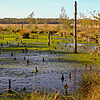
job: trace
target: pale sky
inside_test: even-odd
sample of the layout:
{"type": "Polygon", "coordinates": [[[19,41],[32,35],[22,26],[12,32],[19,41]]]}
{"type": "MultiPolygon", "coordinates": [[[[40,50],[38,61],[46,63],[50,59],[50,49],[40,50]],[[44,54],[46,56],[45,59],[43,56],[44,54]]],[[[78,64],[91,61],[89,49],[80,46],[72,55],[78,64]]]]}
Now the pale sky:
{"type": "MultiPolygon", "coordinates": [[[[9,17],[12,18],[25,18],[33,11],[35,11],[35,16],[33,17],[38,18],[58,18],[60,13],[61,13],[61,7],[63,6],[65,9],[68,17],[73,18],[74,14],[74,2],[75,0],[4,0],[0,0],[0,18],[6,18],[4,17],[9,18],[9,17]]],[[[78,4],[78,15],[79,13],[80,12],[87,13],[87,9],[89,11],[93,11],[95,10],[100,12],[100,0],[76,0],[77,2],[78,4]]]]}

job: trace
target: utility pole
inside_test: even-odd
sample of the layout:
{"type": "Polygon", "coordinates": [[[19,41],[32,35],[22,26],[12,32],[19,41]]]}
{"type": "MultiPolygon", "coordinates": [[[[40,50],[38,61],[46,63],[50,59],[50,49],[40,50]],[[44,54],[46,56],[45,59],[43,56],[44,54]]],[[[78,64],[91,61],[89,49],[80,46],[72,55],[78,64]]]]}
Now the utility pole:
{"type": "Polygon", "coordinates": [[[74,53],[77,53],[77,2],[75,0],[75,7],[74,20],[74,53]]]}

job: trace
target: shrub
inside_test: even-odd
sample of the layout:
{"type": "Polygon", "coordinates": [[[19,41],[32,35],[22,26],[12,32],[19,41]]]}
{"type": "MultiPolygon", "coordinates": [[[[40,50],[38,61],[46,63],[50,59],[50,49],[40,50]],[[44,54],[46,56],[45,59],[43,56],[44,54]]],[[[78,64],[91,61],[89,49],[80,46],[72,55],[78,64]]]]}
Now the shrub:
{"type": "Polygon", "coordinates": [[[29,38],[29,36],[31,32],[30,30],[24,30],[26,29],[22,30],[21,29],[20,33],[23,39],[24,38],[29,38]]]}

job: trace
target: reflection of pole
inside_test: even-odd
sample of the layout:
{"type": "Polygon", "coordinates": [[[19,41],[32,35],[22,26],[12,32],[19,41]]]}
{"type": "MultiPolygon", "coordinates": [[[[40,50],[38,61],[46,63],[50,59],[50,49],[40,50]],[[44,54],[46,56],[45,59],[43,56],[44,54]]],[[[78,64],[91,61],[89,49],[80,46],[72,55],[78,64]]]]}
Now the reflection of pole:
{"type": "Polygon", "coordinates": [[[48,38],[48,46],[50,46],[50,33],[49,31],[48,38]]]}
{"type": "MultiPolygon", "coordinates": [[[[77,70],[75,66],[74,75],[74,88],[75,96],[77,92],[77,83],[76,85],[77,80],[75,79],[77,79],[77,75],[75,74],[77,74],[77,70]]],[[[76,95],[75,97],[75,100],[76,100],[76,95]]]]}
{"type": "Polygon", "coordinates": [[[74,53],[77,53],[77,30],[76,32],[77,28],[77,2],[75,0],[75,14],[74,18],[75,16],[74,21],[75,19],[74,24],[75,28],[74,26],[75,29],[74,30],[75,33],[74,38],[74,53]]]}

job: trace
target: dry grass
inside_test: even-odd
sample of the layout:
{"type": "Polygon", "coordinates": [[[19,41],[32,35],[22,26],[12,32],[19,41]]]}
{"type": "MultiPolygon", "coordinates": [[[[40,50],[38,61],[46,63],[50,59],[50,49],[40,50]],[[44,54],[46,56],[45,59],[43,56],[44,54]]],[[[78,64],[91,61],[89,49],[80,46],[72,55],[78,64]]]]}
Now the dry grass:
{"type": "MultiPolygon", "coordinates": [[[[22,27],[22,24],[0,24],[0,28],[1,27],[5,28],[10,26],[11,27],[19,28],[22,27]]],[[[47,24],[48,27],[53,27],[51,28],[57,27],[58,24],[47,24]]],[[[42,27],[46,24],[38,24],[38,27],[42,27]]],[[[24,24],[24,27],[26,27],[30,24],[24,24]]],[[[35,25],[36,24],[31,25],[34,27],[35,25]]]]}
{"type": "Polygon", "coordinates": [[[96,73],[98,72],[94,72],[92,71],[89,73],[88,71],[84,73],[82,79],[80,86],[80,90],[79,94],[78,99],[79,100],[80,97],[80,100],[100,100],[100,72],[96,73]]]}
{"type": "Polygon", "coordinates": [[[23,95],[22,98],[24,100],[62,100],[61,98],[61,94],[60,96],[59,91],[58,93],[52,92],[46,93],[45,91],[41,93],[42,92],[38,92],[37,90],[33,92],[28,95],[23,95]]]}

